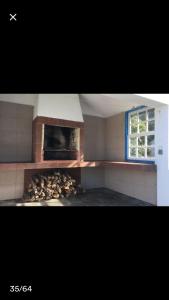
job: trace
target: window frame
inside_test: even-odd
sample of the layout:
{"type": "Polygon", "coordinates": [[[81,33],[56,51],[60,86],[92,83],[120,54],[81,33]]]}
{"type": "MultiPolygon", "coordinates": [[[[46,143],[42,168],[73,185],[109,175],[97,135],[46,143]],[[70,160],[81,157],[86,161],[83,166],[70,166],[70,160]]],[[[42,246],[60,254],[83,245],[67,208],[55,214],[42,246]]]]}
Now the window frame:
{"type": "MultiPolygon", "coordinates": [[[[135,157],[137,158],[131,157],[129,157],[129,139],[131,135],[129,132],[130,130],[130,117],[133,112],[137,112],[138,113],[143,111],[147,111],[146,112],[151,109],[154,109],[154,113],[155,115],[153,119],[155,122],[155,130],[151,132],[148,134],[146,130],[146,134],[142,134],[136,133],[135,136],[138,137],[139,135],[142,136],[154,135],[155,137],[154,148],[155,152],[155,156],[156,156],[156,112],[154,107],[140,106],[126,112],[125,115],[125,160],[131,162],[139,163],[143,163],[154,164],[155,162],[155,157],[152,158],[141,158],[135,157]]],[[[147,147],[147,145],[144,146],[147,147]]],[[[146,120],[147,122],[147,119],[146,120]]]]}

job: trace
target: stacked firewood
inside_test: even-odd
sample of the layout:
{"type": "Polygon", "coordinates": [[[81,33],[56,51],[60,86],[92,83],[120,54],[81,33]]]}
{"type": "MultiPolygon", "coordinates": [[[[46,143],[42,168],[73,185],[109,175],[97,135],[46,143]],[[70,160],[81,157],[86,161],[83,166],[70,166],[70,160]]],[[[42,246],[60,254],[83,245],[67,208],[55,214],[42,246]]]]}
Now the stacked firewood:
{"type": "Polygon", "coordinates": [[[55,172],[51,174],[37,175],[32,178],[32,182],[30,183],[26,192],[24,196],[24,199],[26,199],[30,201],[40,201],[45,200],[67,198],[78,193],[82,192],[83,190],[80,185],[77,184],[75,179],[72,178],[69,174],[65,174],[60,172],[55,172]]]}

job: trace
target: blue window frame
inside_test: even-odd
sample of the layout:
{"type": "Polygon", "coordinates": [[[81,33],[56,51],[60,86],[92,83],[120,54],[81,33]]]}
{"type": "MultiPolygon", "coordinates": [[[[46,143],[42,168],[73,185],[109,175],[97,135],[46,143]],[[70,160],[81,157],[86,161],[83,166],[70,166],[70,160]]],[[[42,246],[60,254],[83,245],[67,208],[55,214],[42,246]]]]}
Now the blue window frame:
{"type": "Polygon", "coordinates": [[[153,164],[155,161],[155,109],[144,106],[140,106],[131,110],[130,110],[125,113],[125,160],[131,162],[146,163],[153,164]]]}

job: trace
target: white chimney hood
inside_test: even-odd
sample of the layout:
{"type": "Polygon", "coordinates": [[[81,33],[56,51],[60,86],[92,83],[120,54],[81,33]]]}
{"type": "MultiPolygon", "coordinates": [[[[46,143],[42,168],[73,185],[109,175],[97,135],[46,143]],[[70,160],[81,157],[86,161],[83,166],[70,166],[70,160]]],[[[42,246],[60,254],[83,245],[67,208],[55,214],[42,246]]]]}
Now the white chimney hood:
{"type": "Polygon", "coordinates": [[[39,94],[37,98],[37,101],[34,110],[34,118],[38,116],[42,116],[46,117],[53,118],[68,120],[72,121],[83,122],[83,117],[81,108],[80,104],[79,95],[77,94],[39,94]]]}

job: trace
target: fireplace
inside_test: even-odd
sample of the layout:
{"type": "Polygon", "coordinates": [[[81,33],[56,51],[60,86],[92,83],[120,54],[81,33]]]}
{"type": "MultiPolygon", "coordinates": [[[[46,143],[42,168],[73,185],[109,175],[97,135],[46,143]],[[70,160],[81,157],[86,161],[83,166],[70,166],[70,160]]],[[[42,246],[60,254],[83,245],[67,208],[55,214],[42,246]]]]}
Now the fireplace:
{"type": "Polygon", "coordinates": [[[44,125],[44,142],[43,146],[44,154],[44,160],[76,160],[78,151],[79,151],[79,133],[80,133],[78,128],[73,128],[56,126],[52,125],[44,125]]]}
{"type": "Polygon", "coordinates": [[[41,163],[51,161],[63,161],[67,162],[72,161],[83,161],[84,157],[83,152],[84,122],[71,121],[52,118],[42,117],[36,117],[33,122],[33,154],[34,162],[41,163]]]}

